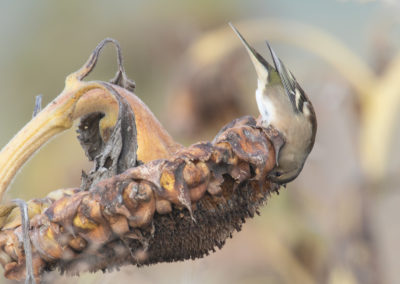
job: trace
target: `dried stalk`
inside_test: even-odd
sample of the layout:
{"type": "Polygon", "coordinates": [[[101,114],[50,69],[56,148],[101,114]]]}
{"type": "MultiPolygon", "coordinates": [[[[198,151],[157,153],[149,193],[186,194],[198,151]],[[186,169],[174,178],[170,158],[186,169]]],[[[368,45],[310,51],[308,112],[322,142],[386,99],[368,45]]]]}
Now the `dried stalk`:
{"type": "MultiPolygon", "coordinates": [[[[12,139],[0,152],[0,201],[14,176],[27,160],[47,141],[61,132],[71,128],[74,120],[93,113],[102,113],[99,123],[100,137],[104,142],[108,141],[115,125],[121,117],[120,107],[125,104],[134,114],[138,131],[137,144],[138,150],[137,157],[142,161],[148,161],[162,157],[167,157],[181,146],[171,138],[144,103],[131,92],[135,84],[127,78],[122,67],[122,57],[118,43],[112,39],[105,39],[98,45],[82,68],[68,76],[65,81],[65,87],[61,94],[57,97],[40,112],[22,129],[12,139]],[[117,46],[119,69],[115,78],[111,80],[111,84],[106,82],[92,81],[88,82],[82,81],[94,68],[101,50],[107,42],[113,42],[117,46]]],[[[2,214],[9,208],[0,207],[0,228],[2,214]]]]}

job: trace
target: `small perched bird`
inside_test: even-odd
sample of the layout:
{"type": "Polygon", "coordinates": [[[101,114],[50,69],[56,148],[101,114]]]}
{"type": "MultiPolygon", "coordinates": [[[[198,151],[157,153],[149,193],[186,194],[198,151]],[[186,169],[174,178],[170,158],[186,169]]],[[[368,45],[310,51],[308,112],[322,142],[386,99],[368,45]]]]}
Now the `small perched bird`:
{"type": "Polygon", "coordinates": [[[230,22],[230,25],[243,43],[249,54],[257,73],[258,79],[258,84],[256,92],[256,99],[259,111],[262,117],[262,125],[265,127],[271,126],[278,130],[283,137],[285,141],[284,145],[276,152],[276,166],[269,175],[270,180],[277,183],[282,184],[288,183],[297,177],[301,171],[306,159],[313,147],[315,139],[317,126],[316,116],[312,104],[301,87],[292,74],[284,65],[267,42],[275,68],[270,64],[252,47],[247,42],[235,27],[230,22]]]}

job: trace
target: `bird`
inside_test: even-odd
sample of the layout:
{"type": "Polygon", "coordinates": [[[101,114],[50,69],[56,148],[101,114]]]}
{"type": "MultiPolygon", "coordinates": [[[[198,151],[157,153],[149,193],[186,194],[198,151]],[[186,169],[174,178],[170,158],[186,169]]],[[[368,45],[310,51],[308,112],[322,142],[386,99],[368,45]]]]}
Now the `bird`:
{"type": "Polygon", "coordinates": [[[313,105],[302,88],[293,75],[278,57],[272,48],[268,41],[266,41],[273,62],[273,66],[252,47],[248,43],[231,22],[229,24],[245,47],[255,68],[257,75],[257,88],[255,93],[257,105],[261,116],[261,125],[267,128],[271,126],[279,132],[284,140],[283,146],[276,150],[276,164],[274,169],[268,174],[268,178],[273,182],[280,184],[285,184],[296,178],[302,170],[305,162],[314,145],[317,129],[317,120],[313,105]]]}

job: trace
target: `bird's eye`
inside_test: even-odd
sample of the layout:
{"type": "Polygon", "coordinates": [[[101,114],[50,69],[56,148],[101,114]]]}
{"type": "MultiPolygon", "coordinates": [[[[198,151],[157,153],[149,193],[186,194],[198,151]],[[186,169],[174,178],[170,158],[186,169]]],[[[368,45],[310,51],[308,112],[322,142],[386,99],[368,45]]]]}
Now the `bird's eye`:
{"type": "Polygon", "coordinates": [[[275,172],[275,176],[278,177],[280,177],[282,175],[281,172],[275,172]]]}

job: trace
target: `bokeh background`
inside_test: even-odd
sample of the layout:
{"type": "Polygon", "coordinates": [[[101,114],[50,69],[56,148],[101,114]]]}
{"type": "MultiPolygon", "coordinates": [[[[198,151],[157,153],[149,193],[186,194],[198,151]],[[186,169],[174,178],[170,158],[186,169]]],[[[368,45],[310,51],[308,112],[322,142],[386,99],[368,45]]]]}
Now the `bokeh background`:
{"type": "MultiPolygon", "coordinates": [[[[142,268],[124,267],[119,272],[83,274],[79,277],[65,277],[54,271],[46,276],[47,283],[366,283],[400,283],[400,175],[400,119],[400,7],[399,1],[271,0],[247,1],[232,0],[212,1],[121,1],[0,1],[0,147],[6,144],[21,127],[31,119],[35,95],[42,94],[44,106],[63,90],[65,76],[79,68],[99,41],[106,37],[116,38],[122,46],[127,73],[137,84],[136,94],[146,103],[177,140],[186,145],[202,140],[211,140],[220,127],[234,118],[246,114],[258,115],[254,97],[256,82],[255,73],[244,49],[226,23],[233,22],[245,37],[266,57],[266,38],[296,77],[311,98],[317,112],[319,125],[316,144],[300,176],[277,195],[272,196],[259,216],[247,222],[241,231],[228,240],[224,248],[203,259],[171,264],[160,264],[142,268]]],[[[24,166],[10,188],[8,196],[26,199],[43,196],[54,189],[79,186],[81,170],[87,170],[91,167],[77,141],[75,130],[70,130],[52,140],[24,166]]],[[[107,47],[90,79],[109,80],[116,72],[116,58],[112,48],[107,47]]],[[[0,283],[14,283],[1,277],[0,283]]]]}

